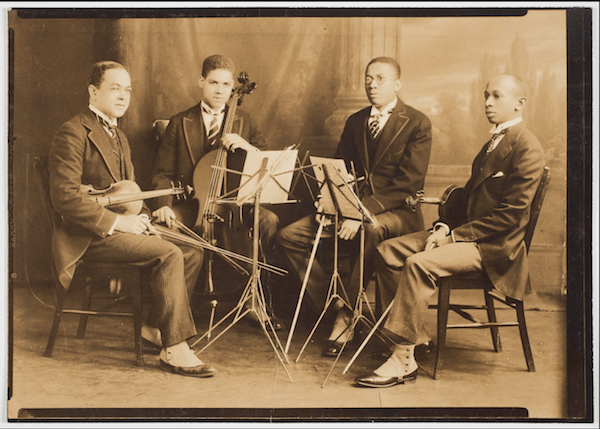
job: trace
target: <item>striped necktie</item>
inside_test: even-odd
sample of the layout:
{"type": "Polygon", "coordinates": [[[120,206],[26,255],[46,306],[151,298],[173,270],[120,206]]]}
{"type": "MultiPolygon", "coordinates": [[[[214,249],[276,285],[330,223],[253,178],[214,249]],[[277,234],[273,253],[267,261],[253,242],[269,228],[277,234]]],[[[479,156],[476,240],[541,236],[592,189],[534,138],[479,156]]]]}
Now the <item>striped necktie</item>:
{"type": "Polygon", "coordinates": [[[208,140],[210,145],[214,145],[217,137],[220,130],[218,123],[218,117],[219,113],[214,112],[206,107],[202,103],[202,108],[203,112],[208,114],[212,116],[212,118],[207,134],[208,140]]]}
{"type": "Polygon", "coordinates": [[[371,116],[371,121],[369,125],[369,129],[372,137],[375,139],[378,134],[380,130],[380,120],[383,115],[381,114],[376,114],[371,116]]]}
{"type": "Polygon", "coordinates": [[[121,143],[120,138],[117,131],[117,126],[111,124],[102,117],[98,115],[95,115],[97,119],[101,124],[107,131],[113,143],[113,153],[115,154],[119,161],[121,180],[124,180],[126,177],[125,169],[125,165],[123,157],[123,152],[121,143]]]}
{"type": "Polygon", "coordinates": [[[493,151],[495,142],[499,139],[499,138],[507,133],[509,129],[507,128],[505,129],[504,129],[500,132],[493,135],[486,145],[485,156],[487,156],[493,151]]]}

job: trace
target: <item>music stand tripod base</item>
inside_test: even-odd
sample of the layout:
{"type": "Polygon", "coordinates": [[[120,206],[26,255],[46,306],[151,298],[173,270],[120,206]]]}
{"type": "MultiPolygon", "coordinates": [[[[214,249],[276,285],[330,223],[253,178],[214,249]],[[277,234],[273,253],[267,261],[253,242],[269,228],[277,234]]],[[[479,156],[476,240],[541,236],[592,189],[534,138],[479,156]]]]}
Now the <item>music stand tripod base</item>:
{"type": "Polygon", "coordinates": [[[250,312],[254,313],[263,331],[267,337],[274,351],[277,358],[282,365],[291,382],[294,382],[285,364],[289,362],[271,321],[266,312],[266,304],[260,280],[260,270],[258,266],[259,215],[260,205],[260,192],[257,192],[254,198],[254,204],[255,208],[254,215],[253,248],[253,263],[251,276],[237,305],[225,316],[208,331],[191,345],[192,348],[209,335],[211,335],[211,331],[219,326],[232,315],[236,313],[231,323],[200,350],[195,354],[199,354],[215,342],[239,321],[250,312]],[[243,311],[245,303],[249,300],[251,301],[251,306],[243,311]]]}

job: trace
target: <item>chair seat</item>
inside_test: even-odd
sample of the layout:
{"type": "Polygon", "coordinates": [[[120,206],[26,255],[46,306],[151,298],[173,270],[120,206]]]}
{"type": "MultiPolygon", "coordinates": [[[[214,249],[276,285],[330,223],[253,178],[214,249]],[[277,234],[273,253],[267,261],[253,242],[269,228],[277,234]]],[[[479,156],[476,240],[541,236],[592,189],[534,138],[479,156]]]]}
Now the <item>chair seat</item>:
{"type": "Polygon", "coordinates": [[[481,272],[468,272],[470,273],[459,274],[449,277],[440,278],[438,281],[438,287],[448,287],[455,290],[476,289],[492,289],[493,286],[485,273],[481,272]]]}
{"type": "MultiPolygon", "coordinates": [[[[143,360],[141,340],[142,310],[142,295],[141,280],[146,270],[132,264],[121,262],[109,262],[84,261],[77,266],[74,279],[84,279],[84,295],[81,308],[63,309],[68,291],[60,284],[56,271],[52,273],[53,283],[57,301],[48,341],[44,355],[48,358],[52,355],[63,313],[80,315],[77,338],[84,338],[89,316],[133,317],[134,339],[137,366],[143,366],[143,360]],[[92,293],[93,279],[99,279],[106,278],[118,279],[124,290],[122,295],[118,287],[108,293],[92,293]],[[132,302],[132,312],[121,312],[109,311],[111,307],[126,298],[130,298],[132,302]],[[91,302],[93,298],[108,299],[109,303],[99,310],[91,310],[91,302]]],[[[60,218],[51,203],[47,157],[35,157],[34,168],[44,208],[50,225],[50,229],[53,230],[55,220],[60,218]]]]}

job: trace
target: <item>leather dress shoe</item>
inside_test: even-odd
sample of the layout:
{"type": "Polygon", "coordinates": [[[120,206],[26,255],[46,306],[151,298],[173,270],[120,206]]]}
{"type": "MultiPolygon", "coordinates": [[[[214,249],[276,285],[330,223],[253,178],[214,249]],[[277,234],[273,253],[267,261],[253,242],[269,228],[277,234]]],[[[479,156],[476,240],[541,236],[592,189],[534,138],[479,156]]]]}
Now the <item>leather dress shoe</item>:
{"type": "MultiPolygon", "coordinates": [[[[276,317],[271,317],[270,315],[269,319],[275,331],[280,331],[284,329],[284,324],[277,319],[276,317]]],[[[258,325],[260,323],[255,313],[251,311],[247,315],[247,317],[258,325]]],[[[268,323],[266,323],[266,326],[268,326],[268,323]]]]}
{"type": "Polygon", "coordinates": [[[323,356],[328,357],[333,357],[333,358],[337,357],[343,345],[343,343],[339,343],[334,341],[328,341],[327,345],[323,351],[323,356]]]}
{"type": "MultiPolygon", "coordinates": [[[[431,353],[434,347],[433,341],[429,341],[419,345],[415,346],[415,357],[421,357],[427,354],[431,353]]],[[[371,358],[379,361],[386,361],[392,355],[392,351],[388,349],[386,350],[377,350],[371,353],[371,358]]]]}
{"type": "Polygon", "coordinates": [[[214,376],[218,372],[215,368],[207,364],[203,364],[193,367],[180,367],[172,365],[166,362],[159,358],[161,369],[172,372],[178,374],[187,376],[203,378],[214,376]]]}
{"type": "Polygon", "coordinates": [[[392,376],[381,376],[374,373],[370,375],[356,378],[355,381],[357,385],[362,386],[374,388],[385,388],[392,387],[396,385],[408,384],[415,383],[417,378],[418,369],[411,373],[406,375],[402,377],[392,376]]]}

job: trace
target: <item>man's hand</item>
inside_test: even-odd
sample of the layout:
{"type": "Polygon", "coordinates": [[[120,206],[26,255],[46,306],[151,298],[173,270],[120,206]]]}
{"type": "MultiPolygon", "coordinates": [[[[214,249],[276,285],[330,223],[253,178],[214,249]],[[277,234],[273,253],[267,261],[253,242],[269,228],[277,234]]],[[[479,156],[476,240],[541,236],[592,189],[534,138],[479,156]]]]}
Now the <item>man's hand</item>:
{"type": "Polygon", "coordinates": [[[357,220],[351,219],[345,219],[342,223],[338,234],[341,239],[348,240],[352,240],[356,235],[362,223],[362,222],[357,220]]]}
{"type": "Polygon", "coordinates": [[[247,152],[257,152],[260,150],[252,145],[240,136],[237,134],[225,134],[222,138],[222,143],[226,149],[232,152],[239,148],[244,150],[247,152]]]}
{"type": "Polygon", "coordinates": [[[441,228],[429,235],[426,241],[424,250],[427,251],[437,247],[441,247],[441,246],[452,243],[452,239],[451,235],[446,235],[445,229],[441,228]]]}
{"type": "Polygon", "coordinates": [[[324,219],[324,226],[327,226],[332,224],[332,223],[331,219],[327,217],[322,214],[324,209],[322,204],[321,201],[322,197],[320,195],[317,200],[316,200],[314,204],[316,209],[317,209],[317,213],[315,217],[315,220],[319,223],[321,223],[324,219]]]}
{"type": "Polygon", "coordinates": [[[119,215],[115,227],[115,231],[116,231],[134,234],[143,234],[141,233],[150,234],[157,234],[156,230],[146,215],[119,215]]]}
{"type": "Polygon", "coordinates": [[[172,221],[177,218],[171,207],[167,206],[163,206],[157,210],[152,213],[152,216],[158,220],[159,222],[164,223],[170,228],[172,227],[172,221]]]}

